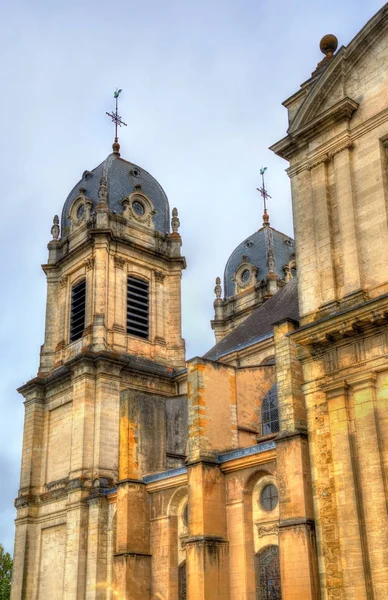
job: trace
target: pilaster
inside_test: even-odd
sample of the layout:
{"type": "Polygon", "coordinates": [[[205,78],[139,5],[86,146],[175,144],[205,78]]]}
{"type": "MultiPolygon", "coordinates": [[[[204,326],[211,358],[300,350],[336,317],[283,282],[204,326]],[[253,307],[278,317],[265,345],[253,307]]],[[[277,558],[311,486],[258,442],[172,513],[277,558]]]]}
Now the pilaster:
{"type": "Polygon", "coordinates": [[[106,596],[107,562],[107,539],[108,517],[108,504],[105,496],[100,494],[98,489],[95,489],[88,500],[89,509],[88,514],[87,554],[86,589],[85,600],[105,600],[106,596]]]}
{"type": "Polygon", "coordinates": [[[362,286],[359,257],[359,248],[355,214],[354,195],[351,166],[351,149],[346,146],[343,150],[335,154],[334,159],[334,168],[335,172],[338,219],[341,238],[342,256],[343,288],[343,297],[359,292],[362,286]]]}
{"type": "Polygon", "coordinates": [[[315,238],[317,251],[317,275],[320,281],[320,304],[327,304],[336,301],[336,288],[333,258],[333,253],[331,229],[331,220],[329,204],[328,189],[326,173],[326,161],[322,161],[311,168],[311,180],[314,223],[315,238]]]}
{"type": "Polygon", "coordinates": [[[370,579],[368,558],[365,553],[365,532],[363,522],[360,492],[356,475],[357,471],[354,442],[353,425],[349,416],[348,395],[349,391],[348,386],[345,382],[337,382],[330,387],[326,389],[328,407],[330,434],[334,473],[334,487],[333,491],[337,512],[337,524],[338,530],[342,573],[344,584],[344,599],[368,600],[372,597],[368,583],[370,579]]]}
{"type": "Polygon", "coordinates": [[[188,599],[199,600],[226,600],[230,597],[229,578],[229,550],[226,538],[226,522],[224,477],[217,464],[200,461],[188,466],[188,483],[190,512],[189,517],[189,537],[186,545],[187,563],[187,579],[188,599]]]}
{"type": "Polygon", "coordinates": [[[387,587],[388,567],[385,558],[388,546],[387,506],[384,485],[384,476],[378,428],[376,417],[376,373],[365,373],[348,379],[354,405],[354,420],[357,462],[359,473],[359,487],[358,494],[363,506],[362,516],[367,533],[367,547],[363,550],[369,555],[370,571],[373,589],[373,596],[375,600],[383,600],[386,594],[387,587]]]}

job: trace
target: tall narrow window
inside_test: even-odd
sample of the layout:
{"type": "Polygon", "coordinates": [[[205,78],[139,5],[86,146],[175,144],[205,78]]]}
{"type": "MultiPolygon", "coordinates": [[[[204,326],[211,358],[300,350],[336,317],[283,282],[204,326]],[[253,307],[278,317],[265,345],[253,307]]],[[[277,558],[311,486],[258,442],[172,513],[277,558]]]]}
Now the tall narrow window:
{"type": "Polygon", "coordinates": [[[280,571],[279,550],[278,546],[271,545],[255,555],[256,596],[256,600],[281,600],[281,588],[280,571]]]}
{"type": "Polygon", "coordinates": [[[179,587],[179,600],[186,600],[187,596],[187,592],[186,571],[186,560],[179,565],[178,575],[179,583],[178,581],[179,587]]]}
{"type": "Polygon", "coordinates": [[[265,397],[263,401],[261,410],[262,420],[262,435],[266,435],[280,431],[279,430],[279,414],[278,405],[277,386],[275,383],[265,397]]]}
{"type": "Polygon", "coordinates": [[[149,335],[149,283],[131,276],[128,276],[127,285],[127,332],[128,334],[147,339],[149,335]]]}
{"type": "Polygon", "coordinates": [[[71,298],[71,307],[70,330],[70,341],[74,341],[82,337],[85,326],[85,311],[86,289],[86,280],[83,280],[72,287],[71,298]]]}

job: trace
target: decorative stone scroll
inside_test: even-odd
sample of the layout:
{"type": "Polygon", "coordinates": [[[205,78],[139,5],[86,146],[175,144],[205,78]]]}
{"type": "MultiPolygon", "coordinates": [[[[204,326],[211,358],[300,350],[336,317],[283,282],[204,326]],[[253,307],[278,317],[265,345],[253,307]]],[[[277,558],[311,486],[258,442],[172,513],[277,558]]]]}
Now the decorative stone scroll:
{"type": "Polygon", "coordinates": [[[166,274],[161,271],[155,270],[154,272],[155,280],[160,283],[163,283],[165,279],[166,275],[166,274]]]}
{"type": "Polygon", "coordinates": [[[88,257],[88,258],[84,260],[84,264],[87,270],[89,270],[93,268],[95,260],[94,257],[88,257]]]}
{"type": "Polygon", "coordinates": [[[125,259],[117,255],[115,255],[114,258],[114,262],[115,268],[122,269],[124,268],[126,262],[125,259]]]}
{"type": "Polygon", "coordinates": [[[279,529],[279,525],[275,524],[269,526],[265,526],[258,524],[257,525],[257,529],[258,535],[260,538],[265,536],[272,535],[278,535],[279,529]]]}

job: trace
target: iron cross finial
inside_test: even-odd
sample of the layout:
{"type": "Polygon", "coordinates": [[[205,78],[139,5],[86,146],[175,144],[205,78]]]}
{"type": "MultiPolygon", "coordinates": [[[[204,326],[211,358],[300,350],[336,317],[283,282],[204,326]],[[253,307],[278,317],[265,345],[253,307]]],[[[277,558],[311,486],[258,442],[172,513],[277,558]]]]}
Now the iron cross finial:
{"type": "Polygon", "coordinates": [[[115,124],[115,135],[113,147],[114,154],[119,154],[120,146],[118,142],[118,126],[128,126],[121,118],[118,113],[118,100],[119,96],[123,89],[116,88],[114,93],[115,103],[115,112],[110,113],[106,111],[106,113],[112,120],[115,124]]]}
{"type": "Polygon", "coordinates": [[[264,175],[266,170],[267,170],[267,167],[262,167],[260,170],[260,174],[262,178],[262,185],[261,187],[257,189],[263,198],[264,202],[264,210],[263,221],[263,225],[269,225],[269,218],[267,210],[267,202],[266,204],[267,199],[272,197],[268,194],[268,193],[265,187],[264,175]]]}

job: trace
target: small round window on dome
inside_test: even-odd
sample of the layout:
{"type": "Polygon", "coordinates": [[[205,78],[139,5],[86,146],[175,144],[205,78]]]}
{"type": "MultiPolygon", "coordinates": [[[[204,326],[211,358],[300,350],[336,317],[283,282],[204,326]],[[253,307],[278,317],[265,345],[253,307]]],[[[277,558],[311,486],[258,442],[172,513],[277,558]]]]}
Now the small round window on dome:
{"type": "Polygon", "coordinates": [[[260,504],[263,509],[267,511],[271,511],[275,509],[278,503],[278,491],[274,484],[269,484],[264,487],[261,493],[260,498],[260,504]]]}
{"type": "Polygon", "coordinates": [[[77,219],[79,219],[79,220],[83,218],[85,213],[85,206],[86,205],[82,204],[78,207],[77,212],[77,219]]]}
{"type": "Polygon", "coordinates": [[[251,274],[249,269],[244,269],[241,274],[241,280],[243,283],[247,283],[249,281],[251,274]]]}
{"type": "Polygon", "coordinates": [[[244,245],[245,248],[249,248],[252,247],[253,243],[251,240],[247,240],[244,245]]]}
{"type": "Polygon", "coordinates": [[[135,168],[130,171],[130,174],[135,177],[139,177],[140,174],[138,169],[135,168]]]}
{"type": "Polygon", "coordinates": [[[133,211],[139,216],[143,216],[145,212],[145,208],[143,204],[138,200],[134,200],[132,204],[133,211]]]}

